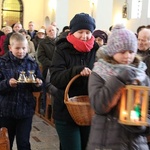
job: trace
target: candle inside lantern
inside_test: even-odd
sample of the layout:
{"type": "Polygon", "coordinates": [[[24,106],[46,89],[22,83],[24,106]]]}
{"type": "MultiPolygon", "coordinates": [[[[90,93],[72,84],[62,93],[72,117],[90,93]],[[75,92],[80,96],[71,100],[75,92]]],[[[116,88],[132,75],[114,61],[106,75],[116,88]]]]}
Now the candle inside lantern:
{"type": "Polygon", "coordinates": [[[150,88],[146,86],[132,85],[126,85],[124,89],[122,91],[120,107],[119,118],[119,123],[129,125],[141,126],[146,125],[144,126],[149,126],[150,124],[148,121],[147,117],[149,108],[149,94],[150,88]]]}
{"type": "Polygon", "coordinates": [[[133,110],[131,110],[130,117],[131,121],[139,121],[139,115],[137,111],[133,110]]]}
{"type": "Polygon", "coordinates": [[[123,111],[122,114],[125,120],[127,119],[127,111],[123,111]]]}

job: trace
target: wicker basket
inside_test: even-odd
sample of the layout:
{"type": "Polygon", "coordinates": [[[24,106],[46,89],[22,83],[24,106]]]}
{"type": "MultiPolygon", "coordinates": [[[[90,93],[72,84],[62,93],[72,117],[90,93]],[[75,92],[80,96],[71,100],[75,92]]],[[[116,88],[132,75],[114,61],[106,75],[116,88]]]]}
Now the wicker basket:
{"type": "Polygon", "coordinates": [[[73,77],[68,84],[65,91],[64,99],[64,103],[65,103],[70,114],[73,119],[76,123],[77,124],[83,126],[87,126],[91,124],[91,120],[94,113],[94,112],[90,105],[89,98],[87,95],[81,96],[76,96],[69,98],[68,93],[70,87],[74,80],[81,76],[82,75],[77,75],[73,77]]]}
{"type": "Polygon", "coordinates": [[[0,150],[10,150],[10,145],[9,141],[8,132],[7,128],[3,127],[1,128],[0,129],[0,150]]]}

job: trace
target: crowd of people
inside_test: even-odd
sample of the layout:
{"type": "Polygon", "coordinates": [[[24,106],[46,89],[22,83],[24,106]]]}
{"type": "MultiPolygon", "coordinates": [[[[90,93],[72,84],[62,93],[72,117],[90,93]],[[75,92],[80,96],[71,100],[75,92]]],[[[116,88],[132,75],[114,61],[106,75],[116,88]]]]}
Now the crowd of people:
{"type": "Polygon", "coordinates": [[[77,13],[71,20],[69,25],[64,27],[60,33],[55,22],[46,27],[42,27],[38,30],[36,30],[34,22],[30,20],[27,30],[23,28],[22,24],[17,22],[11,26],[7,26],[2,29],[0,37],[0,127],[6,127],[8,131],[10,143],[10,149],[12,150],[14,138],[16,137],[17,146],[18,150],[31,150],[30,135],[35,106],[35,101],[32,92],[37,91],[42,91],[41,102],[41,109],[45,110],[46,94],[47,92],[51,94],[52,104],[52,113],[56,130],[60,141],[60,150],[144,150],[148,150],[148,142],[146,137],[150,134],[150,128],[147,126],[135,126],[123,125],[118,122],[118,110],[120,98],[119,94],[121,88],[128,84],[132,84],[136,80],[139,85],[150,86],[150,30],[149,26],[141,25],[137,30],[137,34],[126,28],[123,24],[112,25],[109,32],[101,29],[96,29],[96,24],[94,18],[85,13],[77,13]],[[64,102],[64,94],[66,87],[71,79],[78,74],[82,75],[72,84],[68,93],[70,97],[85,95],[89,96],[91,106],[95,112],[90,126],[82,126],[75,123],[70,114],[64,102]],[[18,83],[18,78],[21,71],[25,72],[28,77],[30,69],[34,71],[36,83],[30,84],[18,83]]]}

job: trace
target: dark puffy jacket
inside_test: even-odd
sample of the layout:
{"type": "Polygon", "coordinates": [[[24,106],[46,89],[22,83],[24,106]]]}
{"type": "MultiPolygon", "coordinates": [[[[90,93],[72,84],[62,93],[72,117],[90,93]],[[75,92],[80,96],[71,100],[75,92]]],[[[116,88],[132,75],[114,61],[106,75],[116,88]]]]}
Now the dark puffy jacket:
{"type": "Polygon", "coordinates": [[[47,36],[43,41],[41,41],[38,47],[37,54],[38,61],[42,64],[42,69],[44,78],[46,77],[47,71],[50,66],[51,66],[53,54],[55,50],[55,39],[52,39],[47,36]]]}
{"type": "Polygon", "coordinates": [[[146,73],[150,78],[150,49],[149,49],[145,51],[142,51],[138,50],[138,54],[142,56],[141,57],[143,58],[143,60],[147,66],[146,73]]]}
{"type": "Polygon", "coordinates": [[[27,55],[24,59],[20,60],[13,56],[11,52],[9,52],[0,58],[0,117],[5,116],[17,118],[21,118],[31,116],[34,114],[35,106],[35,99],[32,93],[32,92],[39,91],[40,91],[42,87],[37,87],[33,84],[29,83],[18,83],[17,87],[13,88],[14,87],[10,87],[9,82],[10,78],[13,78],[18,79],[18,78],[20,71],[25,71],[27,76],[28,74],[29,76],[29,71],[34,69],[36,77],[42,79],[42,77],[37,63],[33,60],[27,55]]]}
{"type": "MultiPolygon", "coordinates": [[[[73,121],[69,114],[65,104],[64,103],[64,92],[67,85],[71,79],[72,78],[76,75],[80,73],[84,68],[85,67],[92,69],[95,61],[95,57],[97,49],[98,49],[98,45],[95,43],[93,48],[90,52],[84,53],[79,52],[74,48],[72,44],[70,44],[64,36],[57,41],[56,45],[56,49],[53,56],[51,70],[50,68],[51,78],[51,83],[56,87],[55,92],[56,90],[56,93],[54,97],[53,115],[54,119],[59,120],[61,120],[71,122],[73,121]]],[[[88,77],[80,77],[74,81],[69,91],[69,97],[81,95],[87,95],[88,93],[87,87],[88,81],[88,77]]]]}

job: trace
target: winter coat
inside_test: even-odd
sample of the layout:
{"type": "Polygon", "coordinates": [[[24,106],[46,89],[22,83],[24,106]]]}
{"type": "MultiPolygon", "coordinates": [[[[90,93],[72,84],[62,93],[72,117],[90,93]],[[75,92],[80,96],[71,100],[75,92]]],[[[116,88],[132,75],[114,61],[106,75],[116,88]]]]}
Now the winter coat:
{"type": "Polygon", "coordinates": [[[26,35],[26,38],[28,42],[28,52],[29,56],[31,56],[34,60],[35,58],[35,53],[36,55],[35,51],[35,48],[33,42],[31,41],[31,37],[28,35],[26,35]]]}
{"type": "Polygon", "coordinates": [[[27,34],[31,37],[31,42],[33,40],[36,35],[36,34],[38,31],[37,30],[31,31],[33,32],[33,36],[29,30],[27,30],[27,34]]]}
{"type": "Polygon", "coordinates": [[[144,58],[149,54],[150,54],[150,49],[148,49],[145,51],[138,50],[137,52],[140,56],[144,58]]]}
{"type": "Polygon", "coordinates": [[[150,77],[150,49],[149,49],[145,51],[142,51],[138,50],[138,54],[142,56],[141,57],[143,58],[143,60],[147,66],[146,72],[149,77],[150,77]]]}
{"type": "Polygon", "coordinates": [[[46,77],[47,71],[50,66],[51,66],[53,54],[55,50],[55,40],[57,39],[52,39],[47,36],[44,40],[40,42],[37,52],[37,55],[38,61],[41,63],[42,67],[44,79],[46,77]]]}
{"type": "Polygon", "coordinates": [[[38,45],[39,47],[40,42],[44,40],[44,38],[42,38],[42,39],[37,36],[36,35],[32,41],[35,47],[35,51],[37,51],[38,45]]]}
{"type": "MultiPolygon", "coordinates": [[[[87,150],[107,150],[105,149],[112,150],[148,150],[146,135],[149,134],[149,127],[141,126],[131,126],[123,125],[118,123],[119,109],[119,102],[121,93],[120,89],[124,87],[125,85],[114,75],[110,75],[110,77],[106,80],[96,72],[94,71],[93,71],[89,78],[89,95],[91,103],[91,105],[95,111],[95,115],[92,119],[92,123],[91,128],[87,150]]],[[[143,80],[143,85],[145,85],[150,86],[150,82],[148,77],[145,75],[143,76],[147,77],[143,80]]],[[[104,71],[105,70],[109,70],[112,74],[110,67],[105,67],[104,71]]],[[[98,70],[100,70],[100,72],[102,72],[102,68],[98,70]]]]}
{"type": "Polygon", "coordinates": [[[33,115],[35,110],[35,99],[32,93],[32,92],[41,91],[42,87],[37,87],[32,83],[18,83],[16,88],[10,86],[9,84],[9,80],[12,78],[18,79],[21,70],[26,72],[26,75],[29,75],[29,71],[34,69],[36,77],[42,79],[42,77],[37,63],[27,55],[26,54],[25,58],[20,60],[13,56],[11,52],[9,50],[9,52],[0,58],[0,117],[4,117],[23,118],[28,117],[33,115]]]}
{"type": "MultiPolygon", "coordinates": [[[[85,67],[92,69],[95,61],[95,57],[98,47],[95,43],[91,51],[86,53],[82,53],[76,50],[71,43],[69,43],[65,37],[66,35],[65,36],[60,38],[56,44],[56,49],[53,56],[51,69],[50,67],[51,78],[50,80],[52,85],[53,85],[58,89],[55,89],[56,93],[54,95],[53,114],[53,118],[56,120],[60,120],[69,122],[73,122],[73,120],[70,115],[65,104],[64,103],[64,92],[66,87],[69,82],[73,77],[81,72],[84,68],[85,67]]],[[[80,77],[74,81],[71,86],[69,90],[69,97],[71,97],[81,95],[87,95],[88,93],[87,87],[88,81],[88,77],[80,77]]]]}

